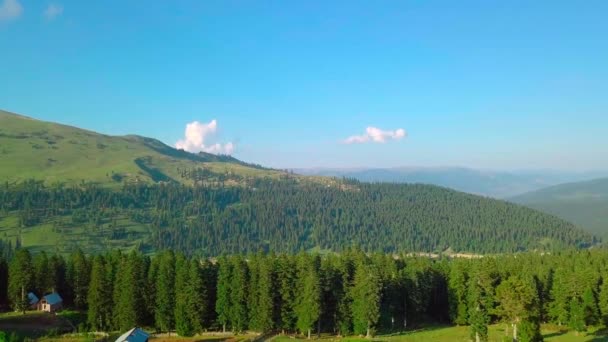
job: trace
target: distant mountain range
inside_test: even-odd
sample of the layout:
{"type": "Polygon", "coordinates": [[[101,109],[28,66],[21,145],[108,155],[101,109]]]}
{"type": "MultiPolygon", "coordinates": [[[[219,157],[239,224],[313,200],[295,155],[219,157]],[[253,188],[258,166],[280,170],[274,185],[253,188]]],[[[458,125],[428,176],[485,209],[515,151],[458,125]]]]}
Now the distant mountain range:
{"type": "Polygon", "coordinates": [[[563,183],[587,180],[604,176],[608,176],[608,172],[572,172],[550,171],[531,171],[507,172],[480,170],[456,167],[434,168],[402,167],[404,168],[372,168],[350,169],[326,168],[295,169],[294,172],[304,175],[328,176],[353,178],[361,181],[372,182],[415,183],[431,184],[450,188],[464,192],[498,198],[507,198],[563,183]]]}
{"type": "Polygon", "coordinates": [[[588,181],[564,184],[559,185],[535,191],[511,198],[509,200],[544,212],[552,214],[576,224],[594,233],[604,236],[608,236],[608,178],[602,178],[588,181]]]}

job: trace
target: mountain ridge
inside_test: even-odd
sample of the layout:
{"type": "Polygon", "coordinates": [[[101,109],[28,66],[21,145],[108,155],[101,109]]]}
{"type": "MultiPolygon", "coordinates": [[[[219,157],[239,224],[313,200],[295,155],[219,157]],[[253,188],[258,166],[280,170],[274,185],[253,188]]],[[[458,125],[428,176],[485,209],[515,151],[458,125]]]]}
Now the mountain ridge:
{"type": "Polygon", "coordinates": [[[581,182],[572,182],[549,187],[510,198],[512,202],[551,214],[574,223],[585,228],[589,231],[604,236],[608,236],[608,178],[600,178],[581,182]]]}

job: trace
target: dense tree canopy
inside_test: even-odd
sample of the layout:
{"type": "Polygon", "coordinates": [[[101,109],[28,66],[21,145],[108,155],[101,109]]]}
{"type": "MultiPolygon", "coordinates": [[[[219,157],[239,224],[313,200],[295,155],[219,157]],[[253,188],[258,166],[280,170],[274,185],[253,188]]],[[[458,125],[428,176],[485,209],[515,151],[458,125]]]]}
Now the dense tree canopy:
{"type": "MultiPolygon", "coordinates": [[[[264,251],[293,253],[314,248],[339,252],[356,245],[367,252],[410,252],[451,250],[481,253],[510,252],[525,250],[554,250],[565,247],[582,247],[596,243],[595,238],[566,222],[546,214],[505,202],[462,193],[429,185],[371,184],[345,180],[331,186],[312,183],[300,183],[295,179],[270,180],[258,179],[241,186],[204,185],[186,186],[174,184],[147,185],[143,184],[125,184],[122,188],[111,190],[88,184],[77,186],[47,186],[33,181],[12,185],[0,186],[0,217],[8,215],[18,216],[20,226],[27,227],[48,222],[62,237],[74,229],[84,229],[83,236],[95,239],[95,245],[138,240],[140,249],[148,252],[167,249],[178,250],[190,255],[214,256],[264,251]]],[[[75,295],[79,301],[86,296],[86,289],[77,287],[75,295]]]]}
{"type": "MultiPolygon", "coordinates": [[[[77,251],[66,258],[53,255],[46,257],[58,265],[57,291],[65,298],[66,307],[81,308],[88,313],[88,328],[92,330],[125,330],[133,326],[155,326],[159,332],[173,331],[186,336],[205,331],[226,329],[241,332],[246,330],[298,332],[305,336],[320,333],[372,335],[376,332],[402,331],[425,324],[469,324],[473,340],[486,341],[489,324],[506,322],[519,341],[540,341],[539,325],[548,321],[581,332],[605,319],[608,276],[608,252],[602,250],[565,252],[554,254],[529,253],[469,259],[434,259],[401,255],[367,254],[359,250],[346,250],[343,254],[322,256],[305,253],[294,255],[255,254],[227,256],[210,260],[186,256],[182,253],[164,252],[152,257],[133,252],[127,254],[116,252],[89,257],[77,251]],[[60,270],[80,268],[87,285],[67,280],[69,272],[60,270]],[[82,303],[74,294],[79,286],[86,286],[87,294],[82,303]]],[[[0,292],[0,302],[9,302],[14,309],[22,310],[24,305],[22,293],[34,292],[39,296],[46,294],[47,279],[35,276],[34,260],[41,258],[40,254],[33,255],[21,248],[8,261],[8,273],[7,292],[0,292]]]]}

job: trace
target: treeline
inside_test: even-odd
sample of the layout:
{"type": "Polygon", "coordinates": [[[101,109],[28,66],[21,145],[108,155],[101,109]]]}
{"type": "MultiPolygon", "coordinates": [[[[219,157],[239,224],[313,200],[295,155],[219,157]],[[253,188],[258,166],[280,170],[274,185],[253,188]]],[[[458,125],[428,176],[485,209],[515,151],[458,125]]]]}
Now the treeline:
{"type": "Polygon", "coordinates": [[[145,235],[142,248],[147,251],[170,249],[182,251],[188,255],[196,253],[206,256],[255,252],[259,250],[293,253],[314,248],[339,252],[355,245],[368,252],[396,253],[408,251],[442,251],[450,248],[455,251],[483,253],[512,252],[526,250],[555,250],[567,247],[587,247],[598,242],[593,236],[558,218],[505,202],[426,185],[390,184],[370,184],[344,180],[331,186],[285,178],[281,180],[258,179],[245,186],[186,186],[174,184],[147,185],[141,184],[126,184],[116,191],[89,184],[74,186],[46,186],[39,182],[31,181],[13,185],[0,186],[0,216],[15,215],[20,228],[47,223],[66,235],[74,227],[87,227],[91,235],[108,240],[135,239],[145,235]],[[129,231],[127,226],[144,226],[147,233],[129,231]]]}
{"type": "Polygon", "coordinates": [[[296,256],[267,254],[221,257],[216,260],[190,258],[168,251],[151,258],[137,253],[122,254],[118,252],[88,257],[77,251],[66,259],[41,253],[34,256],[21,248],[9,262],[0,259],[0,301],[8,302],[14,310],[26,310],[27,301],[22,294],[32,291],[39,295],[58,290],[67,305],[87,312],[87,328],[96,331],[124,331],[135,326],[153,327],[160,332],[174,331],[185,336],[209,330],[230,330],[237,333],[247,330],[262,332],[280,331],[308,335],[324,332],[342,335],[372,335],[378,332],[402,331],[429,323],[469,325],[472,338],[485,342],[489,324],[504,322],[519,341],[541,341],[540,323],[550,322],[584,332],[589,325],[608,324],[608,251],[582,251],[543,255],[534,253],[476,259],[432,259],[420,257],[399,257],[383,254],[368,255],[358,250],[348,250],[340,255],[321,256],[302,253],[296,256]]]}

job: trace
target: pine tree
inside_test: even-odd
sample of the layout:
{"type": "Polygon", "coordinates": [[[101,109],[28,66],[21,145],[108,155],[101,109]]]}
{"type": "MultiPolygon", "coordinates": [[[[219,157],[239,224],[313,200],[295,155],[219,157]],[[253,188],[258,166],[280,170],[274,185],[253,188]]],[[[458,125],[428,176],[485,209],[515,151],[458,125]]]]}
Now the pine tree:
{"type": "Polygon", "coordinates": [[[552,286],[550,293],[551,300],[548,312],[553,322],[557,323],[559,325],[565,324],[568,322],[569,302],[570,294],[571,290],[567,280],[572,276],[572,274],[568,274],[564,268],[559,268],[555,270],[552,286]]]}
{"type": "Polygon", "coordinates": [[[238,255],[231,258],[232,268],[229,291],[229,304],[230,302],[229,312],[230,322],[232,326],[232,331],[236,334],[240,333],[247,328],[248,318],[247,306],[248,292],[248,281],[247,266],[245,261],[238,255]]]}
{"type": "Polygon", "coordinates": [[[582,301],[576,296],[571,298],[569,308],[570,306],[570,314],[568,326],[572,329],[578,333],[586,331],[585,320],[585,312],[584,307],[582,301]]]}
{"type": "Polygon", "coordinates": [[[381,287],[380,280],[377,269],[372,265],[365,264],[364,262],[359,262],[356,268],[353,287],[351,292],[352,298],[352,309],[354,328],[355,334],[364,334],[368,338],[372,337],[372,330],[378,321],[380,314],[380,291],[381,287]]]}
{"type": "Polygon", "coordinates": [[[222,331],[226,333],[226,327],[230,322],[231,317],[230,310],[231,306],[230,297],[230,284],[232,276],[232,266],[229,260],[223,257],[218,260],[219,267],[217,285],[217,296],[215,309],[218,317],[218,321],[222,326],[222,331]]]}
{"type": "Polygon", "coordinates": [[[600,288],[599,299],[599,308],[601,315],[602,321],[604,325],[608,326],[608,278],[604,277],[600,288]]]}
{"type": "Polygon", "coordinates": [[[468,283],[469,290],[467,295],[468,299],[468,317],[471,328],[471,338],[477,341],[487,341],[488,337],[487,333],[491,318],[491,314],[495,309],[495,302],[496,298],[495,289],[498,279],[497,264],[495,260],[485,258],[478,261],[471,271],[468,283]]]}
{"type": "Polygon", "coordinates": [[[209,301],[209,293],[203,281],[203,277],[200,264],[197,260],[193,260],[189,263],[188,278],[188,282],[186,286],[187,302],[187,312],[188,318],[192,326],[193,332],[200,333],[205,329],[205,313],[208,309],[210,304],[209,301]]]}
{"type": "Polygon", "coordinates": [[[143,300],[141,290],[141,282],[142,278],[141,261],[137,253],[134,250],[130,255],[125,258],[122,270],[117,276],[117,280],[115,294],[117,295],[114,312],[113,314],[116,320],[116,324],[120,331],[125,331],[135,326],[138,326],[142,321],[142,308],[140,304],[143,300]]]}
{"type": "Polygon", "coordinates": [[[174,316],[175,304],[175,294],[174,290],[175,282],[175,260],[173,252],[169,251],[161,253],[159,264],[158,273],[156,281],[156,292],[155,323],[157,330],[164,332],[169,332],[173,330],[175,326],[174,316]]]}
{"type": "MultiPolygon", "coordinates": [[[[517,276],[510,276],[507,280],[502,282],[496,289],[496,294],[499,304],[497,308],[497,313],[504,319],[512,324],[513,328],[513,336],[514,340],[518,340],[518,325],[522,322],[526,321],[532,323],[527,326],[539,328],[538,321],[539,317],[538,294],[531,279],[522,279],[517,276]]],[[[535,336],[539,334],[533,332],[529,332],[526,336],[535,336]]]]}
{"type": "Polygon", "coordinates": [[[43,251],[33,258],[34,269],[35,275],[35,282],[36,292],[41,295],[47,294],[48,292],[52,290],[52,274],[50,271],[48,255],[43,251]]]}
{"type": "Polygon", "coordinates": [[[273,323],[274,297],[273,295],[275,290],[274,285],[274,266],[272,257],[268,256],[259,259],[257,289],[254,290],[257,294],[257,329],[262,332],[266,332],[271,330],[274,328],[273,323]]]}
{"type": "Polygon", "coordinates": [[[584,292],[582,298],[582,302],[584,309],[585,313],[584,317],[586,325],[594,325],[598,323],[600,316],[598,306],[596,300],[595,295],[592,289],[588,287],[584,292]]]}
{"type": "Polygon", "coordinates": [[[86,309],[86,301],[88,293],[88,285],[90,281],[89,277],[90,275],[90,270],[87,259],[82,250],[79,249],[73,253],[70,258],[70,265],[68,277],[73,289],[73,303],[77,309],[86,309]]]}
{"type": "Polygon", "coordinates": [[[35,275],[31,256],[28,250],[24,249],[18,249],[11,263],[9,269],[9,286],[8,284],[9,299],[13,308],[17,311],[21,311],[24,313],[29,307],[28,292],[33,290],[35,275]]]}
{"type": "Polygon", "coordinates": [[[300,255],[298,262],[298,283],[299,287],[297,295],[295,310],[297,318],[297,326],[301,333],[306,334],[309,340],[311,336],[311,331],[315,322],[319,319],[321,307],[320,298],[320,288],[318,271],[318,257],[313,259],[305,255],[300,255]]]}
{"type": "Polygon", "coordinates": [[[192,336],[194,332],[192,323],[190,319],[191,317],[188,311],[188,304],[190,292],[188,292],[190,267],[189,263],[181,253],[178,253],[176,257],[175,268],[175,324],[178,335],[183,336],[192,336]]]}
{"type": "Polygon", "coordinates": [[[450,269],[448,286],[449,290],[449,301],[450,317],[453,323],[457,325],[463,325],[467,324],[468,313],[467,298],[467,275],[465,267],[464,268],[465,263],[458,260],[454,260],[450,269]]]}
{"type": "Polygon", "coordinates": [[[295,276],[296,278],[295,266],[291,258],[285,255],[278,256],[277,265],[278,291],[279,303],[279,320],[278,327],[284,332],[293,330],[295,326],[295,321],[296,319],[294,314],[295,298],[295,276]]]}
{"type": "Polygon", "coordinates": [[[101,256],[98,256],[93,259],[92,267],[91,280],[89,286],[87,299],[88,303],[88,309],[87,313],[88,317],[87,321],[90,327],[95,331],[104,331],[109,329],[111,325],[112,315],[112,295],[110,291],[111,288],[108,283],[107,272],[106,266],[104,260],[101,256]]]}

